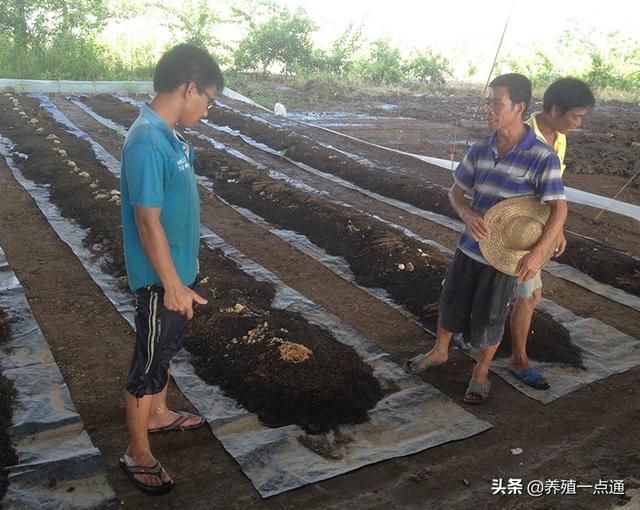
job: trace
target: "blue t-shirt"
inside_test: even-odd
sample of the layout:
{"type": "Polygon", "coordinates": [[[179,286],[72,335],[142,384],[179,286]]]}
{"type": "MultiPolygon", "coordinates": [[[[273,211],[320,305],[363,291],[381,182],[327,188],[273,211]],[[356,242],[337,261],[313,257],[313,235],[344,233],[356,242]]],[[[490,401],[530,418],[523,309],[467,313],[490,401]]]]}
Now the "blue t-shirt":
{"type": "MultiPolygon", "coordinates": [[[[527,126],[527,134],[515,147],[501,158],[498,156],[495,133],[478,142],[471,147],[454,173],[454,180],[464,191],[473,195],[470,207],[482,215],[494,205],[505,199],[521,196],[538,196],[541,201],[566,200],[558,156],[552,148],[536,137],[534,130],[527,126]]],[[[465,229],[458,246],[466,255],[483,264],[489,264],[482,255],[478,243],[465,229]]]]}
{"type": "Polygon", "coordinates": [[[134,206],[161,208],[160,220],[168,241],[172,259],[183,285],[191,285],[197,276],[200,219],[199,198],[193,166],[194,150],[187,142],[179,138],[163,119],[146,104],[141,107],[140,115],[129,129],[122,152],[121,167],[121,206],[125,259],[130,289],[134,291],[146,286],[161,283],[142,246],[135,220],[134,206]]]}

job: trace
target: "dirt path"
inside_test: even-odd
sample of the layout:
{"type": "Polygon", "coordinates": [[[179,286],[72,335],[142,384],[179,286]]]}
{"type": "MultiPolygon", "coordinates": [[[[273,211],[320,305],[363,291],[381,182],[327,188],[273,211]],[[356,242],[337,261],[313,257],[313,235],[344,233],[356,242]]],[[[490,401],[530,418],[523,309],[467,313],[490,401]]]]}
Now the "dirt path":
{"type": "MultiPolygon", "coordinates": [[[[640,396],[636,383],[639,369],[601,381],[545,407],[526,398],[495,377],[492,398],[487,405],[470,411],[494,424],[495,428],[477,437],[425,451],[419,454],[370,466],[355,472],[261,502],[244,476],[207,430],[154,440],[154,449],[180,481],[173,494],[159,500],[139,495],[116,469],[115,460],[124,447],[124,411],[122,405],[122,383],[129,359],[132,337],[129,329],[63,243],[59,241],[26,193],[17,184],[4,164],[0,168],[0,185],[5,199],[0,202],[0,244],[22,282],[34,312],[51,346],[94,443],[104,454],[116,492],[127,508],[210,508],[212,504],[220,508],[401,508],[538,508],[542,506],[599,509],[615,503],[616,496],[595,496],[582,490],[575,496],[531,498],[526,496],[504,497],[491,496],[491,478],[576,479],[581,483],[595,483],[599,479],[626,479],[630,488],[640,483],[631,479],[640,469],[640,457],[635,453],[640,396]],[[523,456],[512,456],[509,448],[523,447],[523,456]],[[24,239],[39,240],[25,244],[24,239]]],[[[368,309],[377,302],[355,288],[348,300],[337,287],[327,288],[328,271],[307,272],[316,262],[301,265],[298,252],[285,259],[288,246],[239,217],[235,217],[208,197],[203,205],[203,221],[238,237],[236,246],[271,269],[317,303],[323,294],[332,311],[342,310],[342,318],[399,357],[420,347],[425,338],[403,317],[380,316],[368,309]]],[[[456,354],[449,365],[431,371],[424,378],[459,402],[472,366],[467,358],[456,354]]],[[[187,406],[177,393],[173,404],[187,406]]]]}

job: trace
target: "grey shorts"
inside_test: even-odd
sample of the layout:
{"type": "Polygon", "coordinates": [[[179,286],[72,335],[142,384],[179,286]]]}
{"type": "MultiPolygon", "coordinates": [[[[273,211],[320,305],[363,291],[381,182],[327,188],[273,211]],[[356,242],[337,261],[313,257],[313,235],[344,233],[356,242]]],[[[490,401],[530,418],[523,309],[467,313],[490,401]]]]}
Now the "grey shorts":
{"type": "Polygon", "coordinates": [[[502,339],[506,319],[515,294],[516,278],[500,272],[492,267],[473,260],[458,249],[448,269],[440,302],[439,325],[446,330],[453,332],[463,332],[467,341],[475,348],[482,349],[499,343],[502,339]]]}
{"type": "MultiPolygon", "coordinates": [[[[133,355],[128,375],[126,387],[127,392],[137,398],[158,393],[163,390],[168,381],[168,370],[173,357],[179,352],[183,345],[188,323],[186,317],[180,313],[168,310],[164,306],[164,289],[157,285],[152,285],[135,291],[136,305],[135,323],[136,327],[136,337],[133,355]]],[[[197,280],[189,287],[195,289],[197,280]]]]}

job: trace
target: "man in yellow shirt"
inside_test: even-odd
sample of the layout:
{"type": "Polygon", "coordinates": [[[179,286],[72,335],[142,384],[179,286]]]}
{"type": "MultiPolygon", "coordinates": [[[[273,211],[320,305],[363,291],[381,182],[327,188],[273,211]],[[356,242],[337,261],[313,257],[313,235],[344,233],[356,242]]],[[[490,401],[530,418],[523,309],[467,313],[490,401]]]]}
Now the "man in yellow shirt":
{"type": "MultiPolygon", "coordinates": [[[[594,96],[586,83],[574,78],[561,78],[550,85],[545,92],[543,98],[543,111],[534,113],[526,123],[534,130],[538,138],[554,148],[560,159],[561,171],[565,171],[564,159],[567,145],[566,134],[572,130],[580,127],[586,114],[595,103],[594,96]]],[[[510,316],[510,328],[512,344],[512,353],[509,363],[509,369],[522,383],[537,389],[546,389],[550,386],[538,368],[533,367],[526,353],[526,345],[534,309],[542,297],[542,283],[539,271],[532,279],[518,285],[516,292],[517,298],[510,316]]],[[[561,234],[555,256],[561,255],[566,247],[566,238],[561,234]]]]}

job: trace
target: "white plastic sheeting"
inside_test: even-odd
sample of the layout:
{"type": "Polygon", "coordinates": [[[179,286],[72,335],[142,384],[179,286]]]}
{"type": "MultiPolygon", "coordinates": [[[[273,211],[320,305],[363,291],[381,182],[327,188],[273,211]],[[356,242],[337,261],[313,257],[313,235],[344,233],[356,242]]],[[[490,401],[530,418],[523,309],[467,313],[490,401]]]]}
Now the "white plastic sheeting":
{"type": "Polygon", "coordinates": [[[3,508],[12,509],[36,508],[53,509],[86,509],[109,503],[115,499],[115,495],[106,477],[106,470],[100,453],[93,445],[72,402],[68,389],[51,353],[48,345],[31,311],[22,287],[7,261],[4,252],[0,247],[0,306],[11,326],[11,339],[0,346],[0,365],[3,375],[12,382],[17,393],[13,411],[13,418],[9,433],[18,458],[18,465],[7,466],[9,486],[1,504],[3,508]]]}
{"type": "Polygon", "coordinates": [[[577,368],[554,362],[536,362],[536,366],[541,369],[550,385],[550,389],[544,390],[533,389],[518,381],[507,369],[508,358],[499,358],[492,363],[492,370],[528,396],[543,403],[549,403],[592,382],[623,372],[640,365],[640,341],[621,332],[593,318],[585,318],[577,316],[570,311],[546,299],[542,299],[538,308],[549,313],[554,320],[562,325],[568,330],[572,344],[580,350],[584,369],[577,368]]]}
{"type": "MultiPolygon", "coordinates": [[[[153,93],[153,82],[139,82],[123,81],[119,82],[101,81],[33,80],[0,79],[0,88],[8,87],[12,88],[17,92],[30,92],[72,94],[93,93],[116,93],[120,92],[133,93],[153,93]]],[[[606,210],[640,220],[640,206],[635,205],[576,189],[566,187],[567,198],[570,202],[578,203],[599,209],[606,210]]],[[[322,126],[293,119],[293,120],[307,126],[319,129],[375,147],[408,156],[451,171],[455,169],[458,163],[448,160],[410,153],[391,148],[363,140],[322,126]]],[[[225,96],[245,103],[268,112],[269,110],[250,99],[230,89],[226,88],[222,90],[225,96]]]]}

